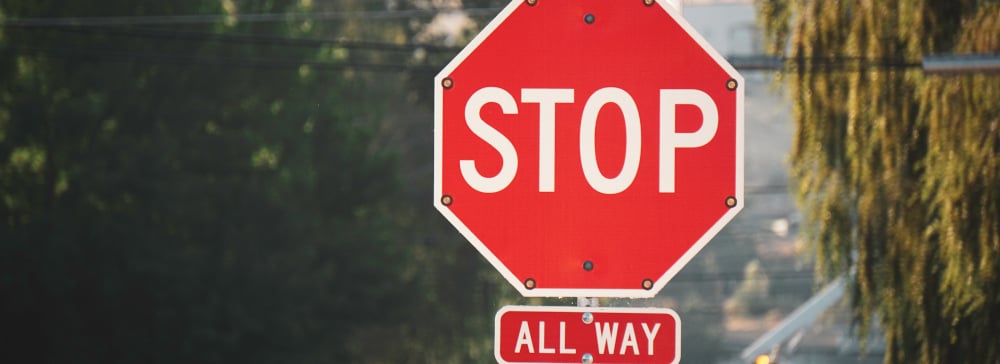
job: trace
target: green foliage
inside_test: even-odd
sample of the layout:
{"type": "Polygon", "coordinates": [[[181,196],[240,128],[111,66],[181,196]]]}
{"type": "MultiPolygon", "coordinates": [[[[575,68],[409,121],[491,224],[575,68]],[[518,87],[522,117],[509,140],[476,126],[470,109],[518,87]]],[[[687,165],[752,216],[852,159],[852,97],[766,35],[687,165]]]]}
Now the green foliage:
{"type": "Polygon", "coordinates": [[[799,202],[806,216],[805,232],[816,245],[818,269],[829,276],[856,269],[853,297],[856,319],[864,324],[877,318],[887,338],[886,363],[1000,362],[1000,353],[991,334],[1000,330],[1000,133],[1000,77],[996,74],[951,75],[926,75],[917,69],[898,69],[892,65],[919,61],[923,55],[946,53],[1000,53],[1000,6],[996,2],[912,0],[888,1],[770,1],[758,2],[758,16],[767,33],[771,48],[796,62],[786,77],[793,100],[797,131],[791,158],[793,176],[797,180],[799,202]],[[857,69],[834,68],[821,60],[859,61],[857,69]]]}
{"type": "MultiPolygon", "coordinates": [[[[427,145],[400,146],[389,142],[396,130],[430,134],[430,123],[398,128],[396,117],[414,109],[397,85],[406,82],[406,74],[363,74],[336,64],[405,60],[408,54],[365,53],[331,46],[305,47],[211,36],[215,34],[285,38],[330,39],[341,36],[394,39],[408,36],[408,25],[365,24],[364,20],[241,22],[234,16],[210,23],[34,27],[5,23],[0,30],[0,292],[0,322],[6,338],[0,362],[155,363],[472,362],[490,359],[492,316],[506,292],[479,256],[430,211],[429,187],[408,180],[420,175],[432,152],[427,145]]],[[[187,0],[179,1],[0,1],[2,19],[264,13],[365,10],[377,5],[369,1],[345,1],[336,5],[287,0],[231,1],[187,0]]]]}

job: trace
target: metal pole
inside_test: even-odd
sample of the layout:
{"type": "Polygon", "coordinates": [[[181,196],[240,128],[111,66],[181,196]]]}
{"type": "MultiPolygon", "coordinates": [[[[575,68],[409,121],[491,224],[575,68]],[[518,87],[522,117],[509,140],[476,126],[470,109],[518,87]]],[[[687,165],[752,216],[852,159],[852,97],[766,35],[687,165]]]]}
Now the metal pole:
{"type": "Polygon", "coordinates": [[[925,73],[932,74],[967,73],[977,73],[1000,72],[1000,53],[996,54],[943,55],[924,55],[922,62],[922,67],[925,73]]]}
{"type": "Polygon", "coordinates": [[[844,277],[840,277],[831,282],[819,292],[796,309],[786,317],[776,326],[760,337],[744,349],[740,355],[741,359],[747,361],[756,356],[771,351],[774,359],[778,353],[777,349],[789,338],[801,330],[813,324],[818,317],[830,307],[837,303],[844,294],[846,285],[844,277]]]}

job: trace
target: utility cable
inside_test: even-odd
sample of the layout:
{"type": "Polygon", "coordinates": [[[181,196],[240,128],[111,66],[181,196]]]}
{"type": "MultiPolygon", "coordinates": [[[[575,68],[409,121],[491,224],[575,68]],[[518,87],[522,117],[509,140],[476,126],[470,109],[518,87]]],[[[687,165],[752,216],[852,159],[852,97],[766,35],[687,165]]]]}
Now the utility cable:
{"type": "Polygon", "coordinates": [[[205,14],[183,15],[143,16],[85,17],[50,17],[10,18],[0,21],[0,25],[33,26],[99,26],[191,24],[204,24],[223,23],[229,21],[242,23],[280,22],[314,20],[340,20],[351,19],[374,20],[390,20],[433,17],[442,14],[460,14],[472,17],[489,17],[497,15],[502,8],[468,8],[464,9],[419,9],[330,12],[316,12],[300,13],[296,12],[276,13],[244,14],[205,14]]]}
{"type": "Polygon", "coordinates": [[[317,70],[342,70],[349,69],[373,72],[392,72],[415,71],[435,72],[436,68],[416,65],[381,63],[347,62],[327,62],[292,59],[270,58],[260,58],[188,56],[152,53],[64,48],[38,47],[6,47],[0,49],[0,54],[29,54],[67,58],[71,58],[75,61],[99,61],[140,62],[157,64],[188,65],[223,67],[233,66],[268,69],[297,69],[303,66],[308,66],[317,70]]]}
{"type": "Polygon", "coordinates": [[[313,47],[317,48],[332,45],[343,48],[387,51],[414,51],[418,49],[429,52],[443,52],[458,53],[462,48],[425,43],[397,43],[335,39],[299,38],[266,35],[236,34],[158,29],[152,28],[93,26],[65,25],[30,26],[6,24],[2,26],[9,29],[30,30],[41,30],[90,35],[97,34],[126,37],[133,37],[162,40],[201,41],[214,41],[241,44],[287,46],[296,47],[313,47]]]}

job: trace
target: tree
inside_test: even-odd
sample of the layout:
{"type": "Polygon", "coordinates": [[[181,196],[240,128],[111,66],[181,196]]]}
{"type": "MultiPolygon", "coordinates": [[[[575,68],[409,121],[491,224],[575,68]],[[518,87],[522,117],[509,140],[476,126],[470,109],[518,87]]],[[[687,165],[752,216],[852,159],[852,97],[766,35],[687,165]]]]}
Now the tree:
{"type": "Polygon", "coordinates": [[[765,30],[770,49],[790,60],[783,79],[790,87],[797,130],[790,162],[799,203],[804,212],[806,237],[816,244],[819,271],[829,276],[854,271],[852,306],[863,335],[871,321],[878,321],[887,339],[886,363],[1000,362],[1000,351],[992,334],[1000,330],[1000,74],[926,75],[917,67],[923,55],[940,54],[999,53],[1000,47],[1000,5],[994,1],[958,0],[832,1],[768,0],[757,2],[758,18],[765,30]]]}
{"type": "Polygon", "coordinates": [[[160,1],[0,1],[0,292],[0,320],[6,337],[14,337],[0,361],[61,362],[265,362],[467,363],[492,361],[492,315],[516,294],[435,211],[427,197],[431,188],[432,103],[420,94],[430,90],[433,74],[459,50],[423,34],[436,2],[201,0],[160,1]]]}
{"type": "Polygon", "coordinates": [[[400,189],[393,150],[374,144],[383,100],[358,92],[364,88],[348,82],[346,60],[331,46],[300,47],[289,41],[340,33],[340,24],[302,21],[242,22],[231,16],[248,13],[305,13],[299,1],[6,1],[0,2],[0,204],[0,320],[6,341],[0,362],[286,363],[339,362],[404,362],[414,354],[410,347],[364,343],[377,331],[389,343],[416,339],[407,325],[419,314],[408,301],[420,291],[394,212],[400,189]],[[118,20],[191,19],[194,13],[220,21],[158,24],[76,24],[57,21],[77,17],[125,17],[118,20]],[[50,19],[34,23],[19,19],[50,19]]]}

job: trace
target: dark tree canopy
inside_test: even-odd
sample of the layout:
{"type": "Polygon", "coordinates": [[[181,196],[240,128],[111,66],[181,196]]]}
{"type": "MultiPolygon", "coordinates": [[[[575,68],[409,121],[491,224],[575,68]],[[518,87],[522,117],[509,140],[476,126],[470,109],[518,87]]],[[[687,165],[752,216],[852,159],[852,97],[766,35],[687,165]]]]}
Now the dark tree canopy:
{"type": "Polygon", "coordinates": [[[876,321],[886,335],[888,363],[1000,363],[1000,350],[994,334],[1000,330],[1000,78],[999,74],[929,75],[916,66],[925,54],[1000,54],[1000,2],[970,0],[906,0],[884,1],[846,0],[767,0],[757,2],[758,17],[766,32],[769,48],[791,60],[784,77],[793,100],[797,131],[790,160],[800,206],[805,212],[807,238],[815,243],[819,269],[828,276],[857,270],[853,280],[853,308],[861,328],[876,321]]]}
{"type": "Polygon", "coordinates": [[[488,350],[493,313],[501,300],[488,292],[502,292],[473,251],[457,238],[440,238],[448,227],[431,214],[429,173],[424,184],[408,179],[423,176],[411,158],[430,159],[430,146],[391,144],[393,132],[407,135],[430,123],[400,127],[399,115],[415,109],[398,87],[412,77],[403,68],[368,66],[411,62],[412,47],[394,50],[416,31],[404,18],[389,24],[344,17],[242,22],[238,14],[303,14],[386,10],[384,3],[368,1],[233,0],[125,1],[31,1],[0,1],[0,293],[0,332],[4,333],[0,362],[74,363],[231,363],[470,362],[493,357],[488,350]],[[105,19],[94,24],[59,23],[68,18],[105,19]],[[339,39],[370,41],[356,47],[339,39]]]}

